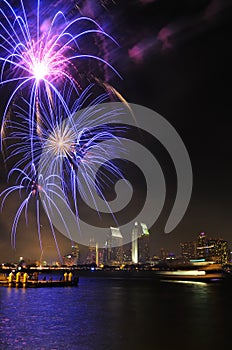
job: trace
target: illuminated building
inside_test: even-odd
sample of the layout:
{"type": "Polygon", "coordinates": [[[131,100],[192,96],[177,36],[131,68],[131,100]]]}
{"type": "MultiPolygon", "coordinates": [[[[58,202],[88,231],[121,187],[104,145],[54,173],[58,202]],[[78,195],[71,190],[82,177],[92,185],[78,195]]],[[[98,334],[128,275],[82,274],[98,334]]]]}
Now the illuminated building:
{"type": "Polygon", "coordinates": [[[123,238],[119,229],[120,228],[110,227],[111,231],[111,260],[116,262],[118,263],[122,263],[123,259],[123,238]]]}
{"type": "Polygon", "coordinates": [[[139,229],[138,224],[136,221],[132,231],[132,253],[131,251],[132,259],[132,263],[137,264],[138,262],[138,227],[139,229]]]}
{"type": "Polygon", "coordinates": [[[209,256],[214,262],[225,264],[229,262],[229,253],[228,242],[224,240],[220,239],[209,239],[208,244],[211,247],[209,252],[209,256]]]}
{"type": "Polygon", "coordinates": [[[121,233],[119,228],[115,227],[110,227],[110,231],[108,235],[108,239],[106,240],[105,245],[104,247],[99,256],[99,262],[102,261],[106,264],[113,264],[113,265],[117,264],[121,264],[123,261],[123,237],[121,233]]]}
{"type": "Polygon", "coordinates": [[[180,244],[181,254],[182,258],[187,260],[194,259],[196,258],[197,254],[197,246],[196,242],[181,242],[180,244]]]}
{"type": "Polygon", "coordinates": [[[149,247],[150,235],[146,224],[142,223],[140,223],[142,230],[142,234],[138,239],[138,254],[139,262],[141,263],[145,263],[149,261],[150,259],[149,247]]]}
{"type": "Polygon", "coordinates": [[[91,264],[96,263],[96,244],[94,240],[94,238],[91,238],[89,242],[87,257],[86,258],[86,262],[87,264],[91,264]]]}
{"type": "Polygon", "coordinates": [[[198,237],[197,246],[197,258],[199,259],[204,258],[208,258],[209,254],[209,248],[206,234],[203,232],[201,232],[198,237]]]}
{"type": "Polygon", "coordinates": [[[205,233],[200,233],[199,238],[198,236],[197,257],[200,258],[204,258],[210,260],[212,260],[218,263],[224,263],[222,264],[228,263],[229,259],[229,253],[228,242],[224,240],[211,238],[207,239],[207,237],[205,233]]]}
{"type": "Polygon", "coordinates": [[[123,238],[119,228],[115,227],[110,227],[110,231],[109,236],[105,244],[104,251],[104,261],[105,263],[116,264],[121,264],[123,260],[123,238]]]}
{"type": "Polygon", "coordinates": [[[131,246],[130,244],[127,244],[123,246],[123,262],[129,264],[130,264],[132,259],[131,254],[132,253],[131,246]]]}
{"type": "Polygon", "coordinates": [[[77,265],[80,261],[80,252],[79,245],[76,243],[72,245],[71,249],[71,253],[75,261],[75,265],[77,265]]]}
{"type": "Polygon", "coordinates": [[[73,244],[71,248],[71,253],[68,254],[63,257],[63,264],[67,266],[71,266],[76,265],[80,262],[80,252],[78,244],[73,244]]]}
{"type": "Polygon", "coordinates": [[[136,264],[139,263],[145,263],[149,261],[150,260],[149,247],[149,243],[150,235],[146,224],[142,223],[135,222],[135,224],[132,231],[132,249],[131,253],[132,263],[136,264]]]}
{"type": "Polygon", "coordinates": [[[96,248],[95,253],[96,251],[96,262],[95,260],[97,267],[99,264],[99,250],[98,243],[96,243],[96,248]]]}

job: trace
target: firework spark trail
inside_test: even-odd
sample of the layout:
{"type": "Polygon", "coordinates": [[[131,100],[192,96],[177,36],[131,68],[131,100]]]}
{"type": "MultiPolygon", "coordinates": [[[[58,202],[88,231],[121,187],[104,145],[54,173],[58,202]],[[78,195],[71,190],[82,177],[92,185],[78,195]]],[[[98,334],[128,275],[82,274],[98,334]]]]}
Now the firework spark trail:
{"type": "MultiPolygon", "coordinates": [[[[1,40],[0,45],[1,52],[0,59],[1,68],[0,75],[0,86],[10,83],[16,83],[16,86],[9,98],[4,111],[2,122],[1,135],[3,134],[4,124],[7,112],[12,101],[15,95],[24,88],[30,90],[30,97],[29,97],[31,108],[29,112],[32,123],[35,117],[34,112],[42,91],[49,95],[52,91],[57,95],[64,108],[68,109],[65,101],[59,91],[59,87],[61,83],[68,82],[78,92],[81,88],[81,84],[77,81],[72,72],[80,73],[75,62],[74,66],[73,61],[85,59],[96,60],[111,68],[118,75],[120,74],[107,62],[103,58],[87,52],[82,53],[80,48],[81,40],[95,34],[103,36],[116,44],[115,40],[100,27],[97,22],[90,18],[86,17],[80,17],[68,22],[65,17],[64,13],[58,11],[53,17],[48,27],[44,26],[42,32],[40,24],[42,20],[40,17],[40,0],[37,1],[37,7],[33,16],[27,13],[23,1],[21,1],[21,11],[15,11],[8,1],[1,0],[0,14],[2,20],[0,23],[1,32],[0,37],[1,40]]],[[[39,114],[37,109],[37,119],[39,114]]]]}
{"type": "Polygon", "coordinates": [[[22,170],[18,168],[14,168],[10,171],[8,176],[8,180],[17,174],[16,182],[17,184],[9,187],[3,191],[0,195],[2,199],[1,206],[1,212],[8,197],[15,192],[19,192],[20,198],[23,196],[25,197],[22,201],[17,210],[14,218],[11,233],[11,242],[14,249],[16,245],[16,235],[18,224],[24,210],[25,220],[28,226],[28,210],[29,204],[33,199],[36,204],[36,218],[38,235],[41,251],[43,251],[43,245],[42,240],[40,219],[41,217],[41,204],[42,204],[47,216],[58,254],[61,262],[62,260],[57,240],[56,235],[52,221],[51,214],[52,216],[51,207],[56,210],[63,224],[66,229],[67,235],[70,236],[69,231],[61,212],[56,206],[56,198],[62,199],[57,192],[54,191],[55,186],[52,182],[54,179],[54,175],[46,178],[39,176],[35,172],[35,168],[32,163],[31,170],[31,174],[29,175],[22,170]]]}
{"type": "MultiPolygon", "coordinates": [[[[78,199],[80,194],[87,204],[90,197],[94,202],[96,210],[98,210],[92,191],[97,191],[110,210],[109,206],[104,196],[101,183],[95,177],[94,169],[103,165],[103,170],[99,169],[98,175],[108,186],[112,183],[111,174],[121,179],[123,176],[115,164],[106,160],[111,155],[110,159],[118,158],[117,151],[120,147],[120,140],[115,136],[115,132],[123,132],[123,127],[109,127],[106,123],[112,123],[113,119],[123,114],[120,108],[107,112],[103,108],[102,102],[109,100],[111,93],[104,93],[94,98],[93,83],[77,98],[72,104],[68,99],[72,100],[72,89],[65,89],[62,93],[67,102],[71,107],[67,116],[62,104],[58,103],[56,94],[52,94],[53,105],[48,97],[40,102],[41,120],[41,135],[33,134],[33,145],[34,153],[32,159],[31,150],[31,136],[28,126],[31,122],[28,116],[29,103],[25,100],[14,106],[16,112],[15,119],[6,121],[6,136],[5,141],[8,156],[5,163],[14,162],[14,169],[23,169],[22,173],[26,176],[33,167],[34,186],[33,190],[27,189],[29,193],[28,198],[21,205],[16,215],[13,226],[12,236],[15,237],[17,223],[22,211],[32,195],[42,195],[37,189],[36,171],[39,161],[45,171],[44,178],[52,180],[52,174],[58,174],[62,188],[57,188],[55,195],[61,197],[63,193],[71,209],[73,204],[78,225],[79,216],[78,199]],[[107,140],[112,140],[112,145],[102,147],[100,143],[107,140]],[[41,159],[41,152],[46,155],[41,159]],[[110,176],[105,173],[106,169],[110,176]],[[89,107],[83,109],[85,105],[89,107]]],[[[50,192],[49,200],[44,200],[45,210],[50,219],[49,208],[45,209],[47,204],[51,203],[52,197],[50,192]]],[[[13,191],[22,187],[11,188],[6,190],[7,196],[13,191]]],[[[39,218],[39,206],[36,213],[39,218]]],[[[38,233],[40,238],[40,233],[38,224],[38,233]]],[[[37,126],[34,120],[34,129],[37,126]]],[[[20,186],[24,185],[21,180],[20,186]]]]}
{"type": "MultiPolygon", "coordinates": [[[[41,124],[41,135],[39,136],[33,133],[33,145],[35,157],[35,164],[38,164],[42,149],[46,146],[48,151],[55,157],[63,159],[65,156],[67,159],[76,158],[77,162],[98,142],[111,138],[115,138],[112,133],[113,129],[108,127],[107,124],[120,114],[120,110],[115,110],[105,113],[102,103],[110,99],[110,93],[106,92],[94,98],[94,84],[90,84],[77,99],[72,94],[72,89],[63,89],[63,95],[70,107],[68,111],[60,104],[56,95],[52,94],[53,105],[49,98],[45,98],[40,102],[41,124]],[[73,117],[79,112],[77,120],[73,117]],[[72,97],[74,102],[71,102],[72,97]]],[[[28,111],[30,104],[27,100],[21,99],[18,103],[14,105],[15,115],[14,119],[6,121],[6,137],[3,139],[7,149],[7,155],[6,162],[15,156],[21,159],[16,161],[16,166],[21,168],[26,159],[26,164],[24,170],[26,172],[30,169],[30,165],[33,161],[28,153],[31,149],[29,141],[31,137],[29,127],[31,121],[28,115],[28,111]],[[6,144],[12,140],[12,144],[8,145],[6,144]],[[14,144],[17,139],[17,145],[14,144]]],[[[35,120],[32,128],[36,128],[37,124],[35,120]]],[[[116,127],[115,131],[119,131],[116,127]]]]}

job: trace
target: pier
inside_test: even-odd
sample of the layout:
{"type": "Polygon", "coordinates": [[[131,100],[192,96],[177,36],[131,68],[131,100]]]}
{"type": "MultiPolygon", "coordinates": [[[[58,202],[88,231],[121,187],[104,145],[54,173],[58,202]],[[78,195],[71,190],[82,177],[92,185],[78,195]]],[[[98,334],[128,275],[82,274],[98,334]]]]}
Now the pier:
{"type": "Polygon", "coordinates": [[[79,278],[76,278],[72,280],[74,281],[69,282],[63,281],[42,281],[44,280],[38,281],[32,281],[22,282],[16,283],[15,281],[11,282],[10,282],[6,280],[1,280],[0,283],[0,288],[1,286],[5,287],[28,288],[32,287],[36,288],[45,287],[61,287],[74,286],[78,286],[79,278]]]}
{"type": "Polygon", "coordinates": [[[79,277],[75,276],[76,277],[65,275],[64,273],[64,277],[58,280],[51,277],[47,280],[45,276],[43,279],[29,279],[27,273],[25,273],[22,275],[16,274],[16,276],[10,273],[7,277],[5,274],[0,274],[0,287],[24,288],[28,288],[53,287],[65,287],[78,286],[79,281],[79,277]]]}

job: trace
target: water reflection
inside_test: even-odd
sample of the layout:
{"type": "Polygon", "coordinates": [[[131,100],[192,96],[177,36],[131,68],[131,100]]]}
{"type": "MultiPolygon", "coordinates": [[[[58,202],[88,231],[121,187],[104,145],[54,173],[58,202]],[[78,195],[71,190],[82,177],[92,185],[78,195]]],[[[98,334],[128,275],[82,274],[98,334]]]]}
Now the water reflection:
{"type": "Polygon", "coordinates": [[[199,348],[199,342],[207,349],[223,348],[229,334],[231,295],[230,289],[217,284],[210,285],[191,283],[166,283],[142,280],[116,280],[105,278],[81,278],[79,287],[26,289],[6,288],[0,288],[0,336],[0,349],[5,350],[21,349],[26,350],[36,349],[53,350],[110,350],[142,350],[165,350],[169,348],[188,349],[194,349],[199,348]]]}
{"type": "Polygon", "coordinates": [[[165,282],[172,283],[177,283],[186,284],[195,285],[205,287],[209,286],[208,285],[208,283],[197,281],[192,281],[176,280],[160,280],[165,283],[165,282]]]}

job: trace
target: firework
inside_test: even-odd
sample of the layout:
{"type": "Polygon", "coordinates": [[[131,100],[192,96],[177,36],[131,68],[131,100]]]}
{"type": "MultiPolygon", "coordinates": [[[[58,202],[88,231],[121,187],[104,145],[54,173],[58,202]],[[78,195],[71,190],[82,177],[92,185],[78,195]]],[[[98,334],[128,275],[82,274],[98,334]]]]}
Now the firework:
{"type": "Polygon", "coordinates": [[[1,68],[0,75],[1,87],[9,83],[14,83],[15,87],[7,102],[3,116],[1,135],[3,132],[4,124],[7,112],[15,96],[25,88],[29,94],[28,99],[30,106],[29,114],[32,121],[35,117],[39,120],[40,116],[38,110],[38,106],[45,93],[50,97],[52,92],[56,94],[63,106],[68,110],[64,99],[60,91],[60,86],[68,82],[78,92],[81,88],[80,80],[75,77],[80,77],[80,71],[76,62],[83,59],[96,60],[108,66],[118,75],[117,71],[107,62],[93,52],[89,52],[89,48],[92,48],[91,41],[91,37],[96,34],[108,39],[116,44],[115,40],[102,29],[94,20],[87,17],[80,17],[68,22],[64,13],[60,11],[48,18],[41,18],[40,0],[37,1],[37,6],[32,10],[27,10],[22,0],[20,8],[15,10],[7,0],[0,0],[0,13],[1,19],[0,26],[1,32],[0,53],[0,60],[1,68]],[[86,45],[81,43],[89,41],[90,45],[86,45]]]}
{"type": "MultiPolygon", "coordinates": [[[[58,103],[56,94],[52,94],[53,105],[48,97],[40,103],[41,125],[41,132],[39,136],[35,133],[31,135],[29,126],[31,122],[28,116],[29,103],[24,99],[21,104],[13,106],[16,112],[15,119],[6,121],[6,133],[9,135],[5,138],[7,153],[6,163],[13,163],[15,168],[22,169],[24,174],[30,173],[32,164],[42,173],[44,178],[52,179],[52,174],[58,174],[60,185],[68,204],[74,208],[77,221],[79,220],[78,197],[94,199],[92,192],[97,191],[103,200],[107,203],[103,194],[102,186],[110,185],[112,175],[117,178],[124,178],[114,161],[107,160],[118,158],[117,153],[120,149],[120,141],[116,134],[123,132],[123,128],[109,125],[122,114],[121,108],[106,112],[103,102],[109,101],[109,93],[104,93],[94,98],[94,85],[90,85],[80,96],[71,103],[73,89],[65,89],[62,93],[70,107],[68,115],[63,105],[58,103]],[[96,168],[98,168],[98,179],[94,176],[96,168]],[[103,141],[111,141],[106,145],[102,146],[103,141]]],[[[35,121],[34,128],[37,126],[35,121]]]]}
{"type": "Polygon", "coordinates": [[[31,170],[29,174],[18,168],[14,168],[9,172],[8,181],[11,177],[16,176],[16,184],[5,189],[0,195],[2,199],[1,210],[2,211],[6,200],[15,192],[19,192],[20,198],[24,197],[16,212],[13,222],[11,233],[11,242],[14,249],[16,245],[16,234],[19,221],[24,211],[24,213],[26,224],[28,224],[28,208],[32,201],[34,201],[36,205],[36,217],[38,236],[40,244],[41,252],[43,252],[43,246],[41,232],[41,212],[44,210],[48,219],[49,224],[54,240],[60,261],[62,260],[52,220],[51,215],[53,215],[50,208],[55,208],[56,212],[63,224],[66,230],[67,236],[70,236],[69,231],[62,214],[56,204],[57,196],[62,202],[62,197],[59,196],[59,192],[54,190],[54,176],[45,178],[41,175],[38,176],[35,166],[31,163],[31,170]]]}

